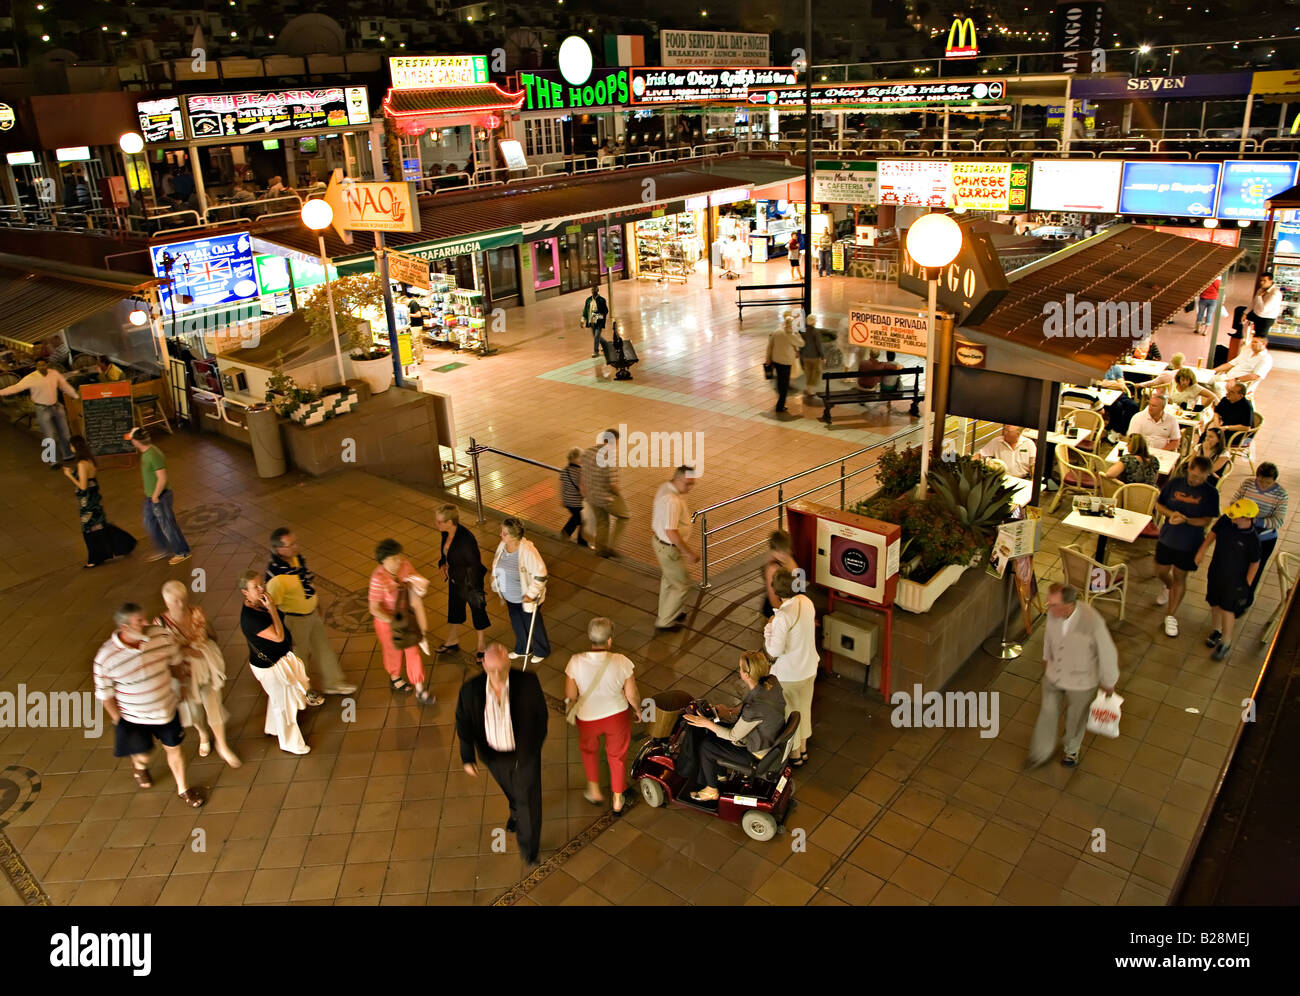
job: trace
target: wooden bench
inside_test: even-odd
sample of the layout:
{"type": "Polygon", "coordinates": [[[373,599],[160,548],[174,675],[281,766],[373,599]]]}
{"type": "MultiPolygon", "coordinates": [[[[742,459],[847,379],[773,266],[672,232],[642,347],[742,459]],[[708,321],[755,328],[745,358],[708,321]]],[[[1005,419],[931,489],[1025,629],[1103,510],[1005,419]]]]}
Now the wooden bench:
{"type": "Polygon", "coordinates": [[[909,416],[919,417],[919,402],[924,396],[919,387],[919,378],[924,368],[915,367],[893,371],[848,371],[822,373],[824,383],[821,398],[823,406],[821,421],[829,425],[832,421],[831,410],[834,405],[853,404],[867,404],[900,400],[910,401],[909,416]],[[860,387],[857,383],[858,377],[896,377],[900,379],[910,378],[910,387],[899,386],[895,389],[874,388],[870,389],[860,387]],[[832,381],[852,379],[853,385],[847,390],[831,391],[832,381]]]}
{"type": "Polygon", "coordinates": [[[803,307],[803,283],[792,283],[790,284],[752,285],[738,285],[736,289],[737,293],[737,305],[740,323],[743,324],[743,309],[753,307],[776,307],[784,305],[789,305],[803,307]],[[744,296],[746,291],[771,291],[769,290],[798,291],[799,297],[763,298],[756,300],[746,300],[744,296]]]}

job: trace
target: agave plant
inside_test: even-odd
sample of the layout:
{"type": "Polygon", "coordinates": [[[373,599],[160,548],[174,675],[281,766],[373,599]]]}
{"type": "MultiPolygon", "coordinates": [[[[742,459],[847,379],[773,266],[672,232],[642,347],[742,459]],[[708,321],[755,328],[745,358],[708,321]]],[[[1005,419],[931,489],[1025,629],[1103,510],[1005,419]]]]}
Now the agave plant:
{"type": "Polygon", "coordinates": [[[991,541],[999,525],[1011,518],[1011,501],[1015,488],[1004,483],[1002,473],[965,455],[931,468],[927,481],[949,515],[957,522],[977,535],[984,541],[991,541]]]}

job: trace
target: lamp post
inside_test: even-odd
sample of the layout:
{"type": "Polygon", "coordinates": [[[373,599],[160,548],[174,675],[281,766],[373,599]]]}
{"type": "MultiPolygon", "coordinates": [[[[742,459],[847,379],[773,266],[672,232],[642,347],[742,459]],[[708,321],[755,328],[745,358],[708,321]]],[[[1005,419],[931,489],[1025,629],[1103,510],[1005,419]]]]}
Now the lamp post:
{"type": "Polygon", "coordinates": [[[316,232],[318,236],[320,262],[323,269],[332,331],[332,335],[340,379],[340,384],[346,384],[346,379],[341,352],[332,292],[332,284],[323,233],[333,222],[333,210],[327,202],[319,198],[306,201],[303,205],[300,213],[301,219],[306,227],[316,232]]]}
{"type": "MultiPolygon", "coordinates": [[[[139,133],[123,133],[119,139],[119,145],[124,155],[124,160],[129,175],[133,174],[135,188],[140,197],[142,212],[145,201],[144,186],[141,181],[141,175],[139,166],[134,157],[144,150],[144,138],[139,133]]],[[[131,184],[128,179],[128,200],[131,190],[131,184]]]]}
{"type": "Polygon", "coordinates": [[[948,215],[931,213],[918,218],[907,231],[905,246],[908,254],[917,266],[924,268],[928,286],[928,317],[925,394],[923,401],[923,415],[920,481],[916,493],[918,500],[926,497],[930,450],[930,427],[932,412],[933,365],[937,330],[937,290],[940,271],[955,259],[962,245],[962,230],[948,215]]]}

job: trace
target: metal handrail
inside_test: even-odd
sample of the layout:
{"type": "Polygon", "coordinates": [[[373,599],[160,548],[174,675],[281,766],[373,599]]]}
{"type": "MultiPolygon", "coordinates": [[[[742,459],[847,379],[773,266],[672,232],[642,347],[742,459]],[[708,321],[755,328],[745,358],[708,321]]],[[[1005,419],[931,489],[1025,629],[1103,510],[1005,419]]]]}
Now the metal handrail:
{"type": "Polygon", "coordinates": [[[562,472],[562,468],[506,451],[488,446],[479,446],[472,436],[467,452],[471,459],[477,511],[477,521],[480,525],[484,522],[482,490],[478,459],[481,453],[490,453],[506,457],[519,462],[558,473],[562,472]]]}
{"type": "Polygon", "coordinates": [[[741,495],[719,502],[693,513],[692,523],[699,517],[726,506],[755,496],[774,487],[779,487],[805,476],[822,471],[885,445],[915,430],[914,425],[882,440],[882,441],[860,449],[844,456],[789,476],[776,482],[753,489],[741,495]]]}

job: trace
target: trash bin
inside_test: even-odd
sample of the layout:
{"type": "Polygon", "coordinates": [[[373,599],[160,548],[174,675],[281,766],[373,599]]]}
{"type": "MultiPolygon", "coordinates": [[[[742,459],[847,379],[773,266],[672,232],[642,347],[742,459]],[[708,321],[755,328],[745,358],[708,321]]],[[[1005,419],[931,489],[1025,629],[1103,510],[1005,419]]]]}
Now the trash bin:
{"type": "Polygon", "coordinates": [[[273,410],[265,406],[259,406],[248,410],[245,416],[257,472],[260,478],[273,478],[283,475],[287,469],[278,417],[273,410]]]}
{"type": "Polygon", "coordinates": [[[675,727],[678,719],[691,703],[692,697],[689,693],[679,690],[667,690],[654,696],[655,715],[648,732],[651,739],[661,739],[669,736],[675,727]]]}

